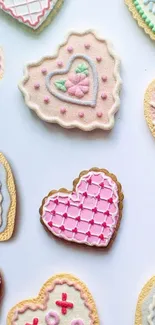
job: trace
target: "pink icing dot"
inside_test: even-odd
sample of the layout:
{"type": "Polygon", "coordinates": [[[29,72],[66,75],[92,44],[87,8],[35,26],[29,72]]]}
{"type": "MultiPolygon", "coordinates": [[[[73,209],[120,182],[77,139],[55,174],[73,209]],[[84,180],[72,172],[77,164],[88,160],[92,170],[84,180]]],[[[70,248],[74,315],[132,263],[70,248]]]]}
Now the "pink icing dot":
{"type": "Polygon", "coordinates": [[[86,49],[89,49],[90,48],[90,44],[87,43],[84,45],[86,49]]]}
{"type": "Polygon", "coordinates": [[[103,100],[107,99],[107,94],[106,93],[102,93],[101,96],[101,97],[103,100]]]}
{"type": "Polygon", "coordinates": [[[97,117],[101,118],[103,114],[102,112],[97,112],[97,117]]]}
{"type": "Polygon", "coordinates": [[[42,74],[46,75],[47,73],[47,69],[46,68],[42,68],[41,73],[42,71],[42,74]]]}
{"type": "Polygon", "coordinates": [[[97,62],[101,62],[102,58],[99,56],[96,57],[97,62]]]}
{"type": "Polygon", "coordinates": [[[49,102],[49,97],[47,96],[44,97],[44,101],[47,105],[49,102]]]}
{"type": "Polygon", "coordinates": [[[73,47],[72,46],[68,46],[67,51],[70,53],[74,52],[73,51],[73,47]]]}
{"type": "Polygon", "coordinates": [[[78,115],[81,119],[82,118],[84,117],[84,113],[83,112],[79,112],[78,115]]]}
{"type": "Polygon", "coordinates": [[[63,68],[63,62],[61,61],[57,61],[57,66],[61,68],[62,66],[63,68]]]}
{"type": "Polygon", "coordinates": [[[60,108],[60,110],[61,114],[65,114],[66,113],[66,109],[67,108],[64,107],[60,108]]]}
{"type": "Polygon", "coordinates": [[[39,83],[35,83],[34,86],[34,87],[36,90],[40,88],[40,84],[39,83]]]}
{"type": "Polygon", "coordinates": [[[107,76],[102,76],[102,81],[105,82],[107,81],[107,76]]]}

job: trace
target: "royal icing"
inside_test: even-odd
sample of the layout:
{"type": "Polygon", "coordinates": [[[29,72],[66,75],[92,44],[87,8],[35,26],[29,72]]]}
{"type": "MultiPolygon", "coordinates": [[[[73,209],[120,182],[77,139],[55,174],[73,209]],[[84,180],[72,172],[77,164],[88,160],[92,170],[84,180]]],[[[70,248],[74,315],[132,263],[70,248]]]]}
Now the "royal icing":
{"type": "Polygon", "coordinates": [[[71,275],[65,274],[60,274],[48,280],[43,286],[40,292],[38,297],[36,299],[28,300],[21,302],[11,309],[8,315],[7,322],[8,325],[60,325],[66,324],[71,325],[99,325],[99,321],[97,313],[95,304],[91,295],[84,283],[79,280],[71,275]]]}
{"type": "Polygon", "coordinates": [[[155,1],[153,0],[125,0],[125,1],[133,15],[133,16],[138,22],[139,26],[143,28],[147,34],[149,34],[151,38],[155,40],[155,1]]]}
{"type": "Polygon", "coordinates": [[[18,0],[18,3],[13,0],[0,0],[0,8],[17,20],[22,23],[34,29],[36,29],[46,20],[48,16],[53,10],[57,11],[61,4],[62,4],[63,0],[36,0],[32,1],[22,0],[18,0]]]}
{"type": "Polygon", "coordinates": [[[27,105],[37,113],[39,117],[48,122],[58,123],[65,127],[78,127],[84,130],[91,130],[97,128],[106,129],[112,129],[114,122],[114,116],[119,107],[120,101],[119,95],[121,84],[119,72],[120,61],[111,48],[108,42],[97,37],[91,30],[82,34],[78,33],[74,33],[70,34],[65,43],[61,45],[57,54],[52,57],[46,57],[37,63],[31,64],[26,67],[26,73],[23,80],[18,86],[24,95],[27,105]],[[34,89],[34,78],[36,83],[40,85],[39,89],[34,89]],[[44,100],[45,97],[49,97],[49,106],[44,100]],[[98,120],[97,112],[102,112],[101,118],[98,120]],[[62,114],[61,107],[65,107],[65,114],[62,114]],[[85,118],[81,119],[81,110],[85,118]]]}
{"type": "Polygon", "coordinates": [[[61,238],[78,243],[81,243],[93,246],[93,245],[98,246],[107,247],[111,240],[120,222],[123,196],[120,185],[115,178],[115,181],[110,173],[103,170],[92,170],[82,174],[76,182],[76,185],[71,193],[66,190],[50,192],[48,196],[44,200],[40,210],[42,223],[44,224],[51,233],[61,238]]]}
{"type": "Polygon", "coordinates": [[[4,156],[0,153],[0,241],[4,241],[9,239],[12,235],[14,228],[16,209],[16,194],[14,182],[12,173],[9,165],[4,156]]]}
{"type": "Polygon", "coordinates": [[[136,311],[136,315],[135,324],[148,325],[154,325],[155,319],[155,277],[152,277],[145,285],[142,290],[138,298],[138,301],[136,311]]]}

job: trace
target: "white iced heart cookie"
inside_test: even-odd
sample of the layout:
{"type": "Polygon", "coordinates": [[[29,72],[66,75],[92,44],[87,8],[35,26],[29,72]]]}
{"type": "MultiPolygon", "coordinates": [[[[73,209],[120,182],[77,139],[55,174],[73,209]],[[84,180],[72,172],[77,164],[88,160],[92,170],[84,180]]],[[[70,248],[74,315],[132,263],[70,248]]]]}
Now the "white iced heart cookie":
{"type": "Polygon", "coordinates": [[[120,65],[120,61],[107,41],[99,38],[93,31],[88,31],[84,33],[71,33],[68,37],[65,43],[60,46],[57,54],[51,57],[44,57],[39,62],[30,64],[26,67],[24,79],[20,82],[19,87],[29,108],[35,111],[40,118],[51,123],[57,123],[64,127],[69,128],[77,127],[83,130],[88,131],[97,128],[108,130],[113,127],[115,114],[118,111],[120,103],[119,92],[120,94],[121,81],[119,73],[120,65]]]}
{"type": "Polygon", "coordinates": [[[0,0],[0,8],[10,15],[15,19],[24,24],[32,28],[33,29],[37,29],[41,25],[42,25],[49,15],[49,14],[53,12],[53,16],[56,14],[59,8],[63,2],[63,0],[32,0],[34,1],[28,0],[16,0],[18,1],[10,0],[0,0]]]}
{"type": "Polygon", "coordinates": [[[67,274],[60,274],[53,277],[46,282],[41,289],[37,298],[32,299],[23,301],[19,303],[14,307],[10,311],[7,318],[7,325],[75,325],[99,325],[99,320],[95,304],[92,296],[85,284],[78,279],[74,276],[67,274]]]}
{"type": "Polygon", "coordinates": [[[4,241],[8,240],[12,236],[14,228],[15,223],[16,209],[16,193],[14,181],[11,169],[5,157],[0,152],[0,241],[4,241]]]}
{"type": "Polygon", "coordinates": [[[147,35],[148,34],[149,35],[151,39],[155,40],[155,0],[125,0],[126,3],[133,16],[134,19],[137,20],[139,26],[143,28],[147,35]]]}
{"type": "Polygon", "coordinates": [[[155,276],[148,281],[142,289],[140,295],[139,295],[137,304],[135,321],[135,325],[154,325],[155,317],[155,276]]]}

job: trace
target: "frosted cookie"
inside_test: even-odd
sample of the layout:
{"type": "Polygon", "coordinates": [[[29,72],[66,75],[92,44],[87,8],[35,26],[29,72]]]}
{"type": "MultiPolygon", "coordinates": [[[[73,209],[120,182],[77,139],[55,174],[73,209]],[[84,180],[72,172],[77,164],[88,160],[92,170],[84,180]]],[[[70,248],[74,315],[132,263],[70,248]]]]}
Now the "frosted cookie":
{"type": "Polygon", "coordinates": [[[126,3],[133,16],[134,19],[137,20],[139,26],[143,28],[147,35],[148,34],[149,35],[151,39],[155,40],[155,1],[153,0],[125,0],[126,3]]]}
{"type": "Polygon", "coordinates": [[[154,325],[155,315],[155,276],[154,276],[146,283],[141,292],[139,296],[136,310],[135,325],[154,325]]]}
{"type": "Polygon", "coordinates": [[[74,276],[67,274],[60,274],[54,276],[45,283],[41,289],[37,298],[26,300],[19,303],[14,307],[10,311],[7,318],[7,325],[75,325],[99,325],[99,320],[94,300],[86,285],[74,276]]]}
{"type": "Polygon", "coordinates": [[[4,71],[4,55],[3,50],[0,46],[0,79],[4,78],[3,77],[4,71]]]}
{"type": "Polygon", "coordinates": [[[12,0],[0,0],[0,8],[10,15],[15,19],[25,25],[35,30],[39,28],[42,24],[42,28],[43,27],[49,23],[50,21],[56,14],[63,2],[63,0],[32,0],[34,1],[20,0],[16,1],[12,0]]]}
{"type": "Polygon", "coordinates": [[[3,155],[4,154],[0,153],[0,241],[4,241],[8,240],[12,236],[14,228],[16,211],[16,193],[14,181],[11,169],[6,159],[3,155]]]}
{"type": "Polygon", "coordinates": [[[84,33],[71,33],[68,37],[65,43],[60,46],[55,56],[41,58],[39,62],[32,63],[26,66],[24,78],[19,85],[20,90],[24,96],[26,104],[42,119],[48,122],[57,123],[64,127],[69,128],[77,127],[83,130],[88,131],[97,128],[108,130],[112,128],[114,124],[114,118],[115,114],[118,110],[120,103],[119,95],[120,91],[121,81],[119,73],[120,65],[120,61],[112,49],[110,44],[105,40],[98,38],[93,31],[88,31],[84,33]]]}
{"type": "Polygon", "coordinates": [[[124,198],[120,184],[115,176],[104,169],[93,168],[88,171],[81,172],[78,178],[73,181],[73,190],[69,191],[65,189],[53,190],[44,198],[40,209],[41,221],[44,226],[54,235],[60,238],[77,243],[100,247],[107,247],[114,238],[115,236],[121,220],[123,205],[123,198],[124,198]]]}
{"type": "Polygon", "coordinates": [[[154,79],[148,87],[145,93],[144,100],[144,112],[145,118],[150,129],[154,137],[155,137],[155,81],[154,79]]]}

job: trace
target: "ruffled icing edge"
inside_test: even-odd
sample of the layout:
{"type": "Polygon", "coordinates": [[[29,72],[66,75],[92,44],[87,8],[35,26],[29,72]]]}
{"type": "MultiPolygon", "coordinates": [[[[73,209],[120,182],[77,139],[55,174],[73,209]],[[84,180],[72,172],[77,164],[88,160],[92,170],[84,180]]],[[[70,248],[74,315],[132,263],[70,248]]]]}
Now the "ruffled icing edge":
{"type": "Polygon", "coordinates": [[[91,324],[89,325],[99,325],[99,320],[97,311],[95,303],[93,298],[87,287],[81,280],[70,274],[67,274],[63,273],[54,276],[47,281],[42,287],[37,298],[35,298],[23,301],[19,303],[14,307],[12,308],[8,314],[7,319],[7,325],[16,325],[16,320],[17,322],[19,313],[24,313],[27,309],[34,310],[38,309],[45,310],[47,306],[47,302],[49,298],[49,292],[53,291],[56,285],[59,284],[63,284],[65,283],[70,286],[74,286],[76,290],[80,291],[81,299],[83,299],[86,306],[90,311],[89,315],[91,320],[91,324]]]}
{"type": "Polygon", "coordinates": [[[40,61],[34,63],[30,63],[25,66],[24,72],[24,76],[22,80],[18,85],[19,89],[22,93],[24,97],[26,103],[29,108],[33,110],[37,114],[39,118],[47,122],[56,123],[60,125],[65,128],[74,128],[78,127],[84,131],[90,131],[96,129],[96,128],[105,130],[109,130],[113,128],[115,120],[114,116],[119,109],[120,103],[120,93],[122,84],[122,80],[120,76],[120,58],[116,54],[111,43],[105,39],[101,38],[97,35],[95,31],[91,30],[88,30],[83,33],[73,31],[68,34],[64,43],[59,46],[58,47],[55,55],[51,56],[47,56],[43,57],[40,61]],[[80,36],[84,36],[90,33],[99,41],[106,43],[109,54],[113,59],[115,63],[114,70],[114,76],[116,83],[113,92],[114,103],[108,114],[109,118],[109,124],[100,123],[96,121],[90,124],[83,126],[80,122],[76,121],[71,123],[66,123],[57,117],[53,117],[49,118],[45,117],[43,113],[40,111],[39,106],[31,102],[29,93],[25,89],[24,85],[29,79],[28,69],[32,67],[38,66],[42,64],[44,60],[53,59],[58,58],[60,48],[67,45],[69,39],[71,35],[80,36]]]}

